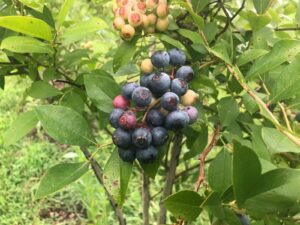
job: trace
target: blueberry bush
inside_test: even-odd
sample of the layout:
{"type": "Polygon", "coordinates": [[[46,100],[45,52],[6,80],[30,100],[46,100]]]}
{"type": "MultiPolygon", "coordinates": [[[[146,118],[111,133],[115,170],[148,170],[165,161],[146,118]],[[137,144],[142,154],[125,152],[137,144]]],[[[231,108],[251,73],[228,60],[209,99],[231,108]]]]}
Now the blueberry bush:
{"type": "Polygon", "coordinates": [[[129,224],[123,205],[136,192],[141,192],[141,205],[137,214],[142,224],[181,224],[247,225],[299,224],[300,218],[300,62],[300,5],[298,1],[250,0],[99,0],[83,1],[3,0],[0,5],[0,87],[4,89],[7,76],[17,76],[30,81],[31,85],[24,93],[24,97],[36,99],[39,104],[22,113],[3,135],[5,149],[18,142],[36,126],[42,127],[44,134],[58,143],[78,147],[86,161],[61,163],[49,168],[42,178],[34,197],[34,201],[40,201],[79,179],[90,170],[104,190],[118,224],[129,224]],[[112,150],[108,162],[103,162],[102,152],[112,150]],[[131,187],[133,176],[141,179],[140,186],[131,187]],[[111,136],[111,140],[103,140],[103,134],[111,136]]]}

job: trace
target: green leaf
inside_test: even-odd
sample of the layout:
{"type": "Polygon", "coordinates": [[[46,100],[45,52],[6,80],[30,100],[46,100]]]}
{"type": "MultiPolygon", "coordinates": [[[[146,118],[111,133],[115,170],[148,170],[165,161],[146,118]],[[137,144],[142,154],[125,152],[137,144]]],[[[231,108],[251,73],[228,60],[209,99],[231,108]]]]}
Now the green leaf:
{"type": "Polygon", "coordinates": [[[179,41],[170,37],[170,36],[163,34],[157,34],[156,36],[163,42],[165,42],[177,48],[179,48],[185,50],[185,48],[183,44],[179,41]]]}
{"type": "Polygon", "coordinates": [[[299,84],[300,80],[300,66],[299,62],[300,58],[300,55],[299,55],[295,57],[295,58],[289,65],[282,67],[282,69],[272,72],[271,74],[271,72],[265,77],[270,80],[266,84],[271,95],[269,101],[275,103],[282,100],[286,99],[291,98],[300,94],[299,84]]]}
{"type": "Polygon", "coordinates": [[[5,49],[11,51],[11,52],[22,53],[42,53],[53,54],[53,50],[51,46],[51,45],[48,44],[31,37],[21,36],[12,36],[5,38],[1,43],[1,49],[5,49]]]}
{"type": "Polygon", "coordinates": [[[210,186],[213,190],[218,192],[221,194],[225,192],[232,184],[231,169],[232,171],[232,157],[229,152],[225,149],[222,149],[211,163],[209,167],[208,175],[208,179],[210,186]]]}
{"type": "Polygon", "coordinates": [[[203,151],[207,144],[208,140],[208,129],[207,125],[204,124],[200,126],[202,127],[189,127],[184,130],[184,133],[187,138],[187,146],[189,150],[188,152],[184,154],[184,160],[187,160],[192,158],[198,155],[203,151]]]}
{"type": "Polygon", "coordinates": [[[58,26],[60,26],[64,21],[74,1],[75,0],[65,0],[59,12],[57,22],[58,26]]]}
{"type": "Polygon", "coordinates": [[[10,61],[8,57],[5,52],[4,52],[0,50],[0,62],[9,63],[10,61]]]}
{"type": "Polygon", "coordinates": [[[85,162],[81,162],[83,163],[64,163],[56,165],[50,168],[44,175],[41,180],[38,188],[35,195],[35,198],[38,199],[42,198],[59,190],[77,180],[87,172],[89,167],[89,163],[85,162]]]}
{"type": "Polygon", "coordinates": [[[116,52],[114,56],[113,63],[113,71],[116,72],[124,65],[131,61],[131,60],[135,53],[137,47],[136,46],[137,39],[136,38],[129,42],[124,41],[119,47],[116,52]]]}
{"type": "Polygon", "coordinates": [[[233,187],[235,196],[238,206],[242,206],[252,190],[260,176],[261,170],[261,166],[258,158],[256,154],[252,150],[238,144],[235,144],[233,154],[233,187]]]}
{"type": "Polygon", "coordinates": [[[140,164],[143,169],[148,176],[153,179],[155,179],[155,177],[163,159],[167,150],[168,145],[164,145],[166,146],[160,147],[158,148],[159,154],[158,152],[158,157],[156,158],[154,162],[146,164],[140,164]]]}
{"type": "Polygon", "coordinates": [[[256,10],[258,14],[262,14],[266,12],[267,10],[271,5],[273,1],[274,0],[253,0],[253,3],[256,10]]]}
{"type": "Polygon", "coordinates": [[[251,11],[248,11],[247,13],[247,17],[251,27],[253,31],[257,31],[264,27],[270,23],[272,19],[271,19],[270,15],[267,14],[263,15],[258,15],[251,11]]]}
{"type": "Polygon", "coordinates": [[[181,1],[182,2],[179,2],[181,6],[185,8],[189,13],[193,19],[195,23],[200,30],[203,30],[204,28],[204,21],[202,17],[196,13],[194,11],[190,3],[185,2],[181,1]]]}
{"type": "Polygon", "coordinates": [[[239,107],[237,103],[234,98],[230,97],[226,97],[221,99],[218,105],[218,111],[222,127],[225,127],[229,125],[235,121],[239,114],[239,107]]]}
{"type": "Polygon", "coordinates": [[[237,65],[240,66],[247,64],[247,63],[252,61],[268,53],[268,51],[263,49],[252,49],[245,51],[237,60],[237,65]]]}
{"type": "Polygon", "coordinates": [[[231,65],[232,63],[227,51],[227,49],[224,42],[222,42],[217,44],[212,48],[208,48],[208,51],[212,54],[219,58],[228,64],[231,65]]]}
{"type": "Polygon", "coordinates": [[[30,88],[28,89],[27,94],[32,97],[34,98],[41,99],[52,97],[62,94],[61,92],[51,85],[50,84],[43,81],[36,81],[38,82],[34,82],[30,88]]]}
{"type": "Polygon", "coordinates": [[[45,22],[39,19],[27,16],[2,16],[4,17],[0,17],[0,27],[2,27],[18,32],[31,36],[43,39],[49,41],[53,40],[52,39],[52,34],[50,26],[45,22]]]}
{"type": "Polygon", "coordinates": [[[100,70],[93,74],[89,74],[84,76],[84,81],[89,98],[94,102],[98,109],[104,112],[109,113],[112,111],[113,107],[112,102],[114,98],[114,97],[118,95],[120,91],[120,89],[118,85],[112,77],[107,73],[104,71],[100,70]]]}
{"type": "Polygon", "coordinates": [[[178,33],[184,37],[189,39],[190,40],[194,43],[200,44],[199,43],[203,44],[204,43],[199,33],[185,29],[180,29],[179,28],[178,33]]]}
{"type": "Polygon", "coordinates": [[[258,59],[251,68],[249,72],[247,74],[247,79],[250,79],[255,78],[277,67],[281,64],[286,61],[291,61],[300,51],[300,41],[296,40],[281,40],[276,43],[273,48],[271,52],[258,59]]]}
{"type": "Polygon", "coordinates": [[[44,0],[20,0],[20,2],[21,2],[25,5],[40,12],[43,12],[44,2],[44,0]]]}
{"type": "Polygon", "coordinates": [[[80,23],[76,23],[75,25],[68,28],[66,30],[62,36],[63,40],[63,43],[67,45],[68,44],[75,42],[84,38],[90,35],[90,34],[103,29],[108,28],[108,27],[105,21],[99,18],[95,18],[95,17],[87,21],[82,22],[80,23]]]}
{"type": "Polygon", "coordinates": [[[29,132],[37,125],[38,121],[37,117],[34,111],[28,111],[18,116],[17,118],[12,124],[9,129],[5,132],[3,136],[4,142],[4,146],[6,147],[10,145],[15,143],[22,138],[29,132]]]}
{"type": "Polygon", "coordinates": [[[84,109],[84,105],[85,105],[84,101],[81,95],[74,90],[72,90],[63,95],[63,96],[60,101],[60,105],[61,105],[72,108],[73,109],[80,113],[83,113],[84,109]]]}
{"type": "Polygon", "coordinates": [[[110,193],[119,205],[122,205],[124,202],[126,193],[132,170],[133,165],[122,160],[119,157],[117,149],[115,150],[114,150],[104,168],[104,175],[103,177],[104,183],[106,187],[110,193]]]}
{"type": "Polygon", "coordinates": [[[53,138],[61,143],[65,144],[83,146],[93,145],[95,143],[94,140],[91,129],[85,119],[77,112],[68,107],[51,105],[45,105],[36,107],[36,112],[41,123],[46,132],[53,138]]]}
{"type": "Polygon", "coordinates": [[[275,129],[271,128],[263,127],[261,133],[263,140],[267,147],[270,152],[274,154],[278,153],[287,152],[291,152],[300,153],[300,147],[298,146],[293,142],[285,135],[275,129]]]}
{"type": "Polygon", "coordinates": [[[198,193],[188,190],[184,190],[176,193],[170,196],[164,200],[164,203],[168,211],[170,211],[175,217],[186,220],[187,221],[192,221],[196,219],[199,215],[201,211],[201,210],[200,206],[203,200],[198,193]]]}

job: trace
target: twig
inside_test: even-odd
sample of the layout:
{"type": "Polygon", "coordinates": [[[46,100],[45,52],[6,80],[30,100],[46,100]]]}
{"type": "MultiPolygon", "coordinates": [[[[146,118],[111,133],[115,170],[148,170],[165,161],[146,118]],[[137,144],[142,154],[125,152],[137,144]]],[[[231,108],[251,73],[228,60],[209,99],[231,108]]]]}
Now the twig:
{"type": "Polygon", "coordinates": [[[280,31],[278,32],[283,31],[296,31],[300,30],[300,27],[293,27],[291,28],[275,28],[274,31],[280,31]]]}
{"type": "Polygon", "coordinates": [[[199,68],[200,70],[215,63],[215,61],[213,60],[211,61],[209,61],[204,63],[199,66],[199,68]]]}
{"type": "Polygon", "coordinates": [[[282,103],[279,102],[278,104],[281,109],[285,122],[288,129],[288,130],[292,131],[292,129],[288,118],[284,107],[282,103]]]}
{"type": "Polygon", "coordinates": [[[216,39],[220,36],[226,31],[229,26],[231,22],[231,18],[224,5],[222,1],[223,0],[218,0],[218,3],[220,7],[224,13],[227,19],[226,23],[222,30],[216,35],[216,39]]]}
{"type": "Polygon", "coordinates": [[[56,82],[69,84],[76,87],[81,88],[85,87],[82,85],[80,85],[76,83],[69,80],[65,80],[57,79],[53,81],[56,82]]]}
{"type": "Polygon", "coordinates": [[[126,221],[122,212],[118,205],[113,198],[105,186],[103,180],[103,171],[101,167],[98,163],[91,155],[87,148],[83,147],[80,148],[84,155],[85,155],[86,159],[90,161],[92,169],[98,181],[103,187],[108,198],[111,206],[116,215],[120,225],[126,225],[126,221]]]}
{"type": "MultiPolygon", "coordinates": [[[[181,143],[183,138],[183,134],[181,132],[177,132],[175,135],[174,140],[172,147],[171,152],[170,166],[169,167],[166,176],[166,180],[163,192],[161,199],[162,200],[169,196],[172,192],[173,183],[175,178],[176,172],[176,168],[178,164],[179,160],[179,156],[181,151],[181,143]]],[[[160,208],[159,213],[158,220],[157,224],[166,224],[166,209],[163,202],[161,201],[160,204],[160,208]]]]}
{"type": "Polygon", "coordinates": [[[231,66],[227,64],[226,66],[231,75],[232,75],[246,92],[261,106],[272,120],[277,129],[285,135],[292,141],[297,145],[300,146],[300,139],[292,134],[291,132],[282,127],[282,126],[277,119],[269,109],[267,105],[248,87],[244,82],[239,79],[239,77],[231,66]]]}
{"type": "Polygon", "coordinates": [[[232,22],[236,17],[243,9],[245,6],[245,4],[246,0],[243,0],[242,5],[241,6],[231,18],[230,21],[232,22]]]}
{"type": "Polygon", "coordinates": [[[202,153],[200,154],[199,159],[200,162],[199,167],[199,176],[194,188],[194,191],[197,192],[198,192],[200,186],[203,182],[205,177],[205,172],[204,168],[205,164],[205,160],[210,151],[212,150],[216,143],[219,136],[220,130],[220,124],[218,124],[214,133],[214,134],[210,143],[202,153]]]}
{"type": "Polygon", "coordinates": [[[142,193],[143,205],[143,225],[149,225],[149,216],[150,200],[151,200],[149,188],[150,182],[149,178],[144,172],[142,173],[143,179],[142,193]]]}

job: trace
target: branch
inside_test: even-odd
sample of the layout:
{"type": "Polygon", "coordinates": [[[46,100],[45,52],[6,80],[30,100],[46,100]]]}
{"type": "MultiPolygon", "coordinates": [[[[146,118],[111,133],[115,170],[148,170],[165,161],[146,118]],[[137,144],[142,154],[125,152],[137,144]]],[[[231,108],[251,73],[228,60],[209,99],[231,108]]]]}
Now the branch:
{"type": "Polygon", "coordinates": [[[143,225],[149,225],[149,216],[150,200],[151,200],[149,188],[150,182],[149,178],[143,171],[142,177],[143,176],[142,196],[143,204],[143,225]]]}
{"type": "Polygon", "coordinates": [[[277,119],[269,109],[267,105],[267,104],[264,103],[243,81],[241,81],[239,77],[231,66],[227,64],[226,66],[231,75],[232,75],[245,91],[255,100],[258,105],[264,109],[264,110],[268,115],[271,119],[277,129],[285,135],[292,141],[297,145],[300,146],[300,139],[292,134],[291,132],[287,130],[281,125],[277,119]]]}
{"type": "Polygon", "coordinates": [[[98,181],[103,187],[106,194],[109,200],[111,206],[116,215],[120,225],[126,225],[126,221],[122,212],[118,205],[113,198],[105,186],[103,180],[103,171],[101,167],[98,163],[92,156],[86,147],[82,147],[80,148],[83,153],[88,161],[90,161],[92,169],[98,181]]]}
{"type": "Polygon", "coordinates": [[[159,215],[157,224],[166,224],[166,209],[163,202],[161,201],[166,198],[172,193],[172,189],[176,173],[176,168],[178,164],[179,160],[179,156],[181,151],[181,143],[183,138],[183,134],[179,132],[178,131],[175,135],[174,140],[171,151],[171,156],[170,163],[166,176],[166,180],[163,192],[161,199],[160,206],[159,215]]]}
{"type": "Polygon", "coordinates": [[[199,159],[200,163],[199,170],[199,176],[196,184],[194,190],[196,192],[198,192],[199,189],[201,184],[203,183],[205,176],[205,169],[204,171],[205,164],[205,160],[210,151],[212,150],[216,143],[219,136],[220,130],[220,124],[218,124],[215,131],[211,141],[210,143],[202,153],[200,154],[199,159]]]}
{"type": "Polygon", "coordinates": [[[58,79],[54,80],[54,82],[65,83],[79,88],[83,88],[85,86],[81,85],[80,85],[72,81],[68,80],[63,80],[58,79]]]}
{"type": "Polygon", "coordinates": [[[274,31],[279,31],[277,32],[284,31],[296,31],[300,30],[300,27],[294,27],[292,28],[275,28],[274,31]]]}
{"type": "Polygon", "coordinates": [[[218,0],[218,3],[220,7],[224,13],[227,19],[226,23],[222,30],[216,35],[216,39],[220,36],[226,31],[229,26],[231,22],[231,18],[224,5],[222,1],[223,0],[218,0]]]}
{"type": "Polygon", "coordinates": [[[243,9],[245,6],[245,4],[246,0],[243,0],[241,7],[239,8],[235,14],[231,17],[230,21],[232,22],[236,17],[243,9]]]}

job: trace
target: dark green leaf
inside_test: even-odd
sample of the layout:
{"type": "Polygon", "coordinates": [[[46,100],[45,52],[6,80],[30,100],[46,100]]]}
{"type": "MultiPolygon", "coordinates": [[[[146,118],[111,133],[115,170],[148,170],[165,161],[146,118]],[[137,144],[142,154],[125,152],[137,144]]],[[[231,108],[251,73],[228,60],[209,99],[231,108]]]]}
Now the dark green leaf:
{"type": "Polygon", "coordinates": [[[69,91],[65,94],[63,96],[60,100],[60,103],[61,105],[69,107],[75,110],[80,113],[83,113],[84,109],[84,105],[85,105],[84,101],[81,95],[74,90],[70,90],[72,91],[69,91]]]}
{"type": "Polygon", "coordinates": [[[258,58],[268,53],[268,51],[263,49],[252,49],[248,50],[244,52],[243,53],[237,60],[237,65],[240,66],[241,66],[258,58]]]}
{"type": "Polygon", "coordinates": [[[34,111],[28,111],[18,116],[17,118],[12,124],[9,129],[5,132],[3,136],[4,142],[4,146],[8,146],[15,143],[22,138],[36,126],[38,122],[38,119],[34,111]]]}
{"type": "Polygon", "coordinates": [[[136,45],[137,39],[135,39],[130,42],[128,42],[124,41],[119,47],[116,52],[114,56],[113,63],[113,71],[116,72],[124,65],[131,61],[131,60],[135,53],[136,49],[136,45]]]}
{"type": "Polygon", "coordinates": [[[209,167],[208,175],[208,179],[210,186],[213,190],[218,192],[221,194],[225,192],[232,184],[231,169],[232,171],[232,157],[229,152],[225,149],[224,149],[220,151],[216,157],[211,163],[209,167]]]}
{"type": "Polygon", "coordinates": [[[89,97],[94,103],[97,107],[98,109],[104,112],[109,113],[112,111],[113,107],[112,102],[114,98],[114,97],[118,95],[120,91],[120,89],[118,85],[112,77],[107,73],[105,71],[99,70],[99,71],[84,76],[84,81],[87,91],[87,93],[89,97]]]}
{"type": "Polygon", "coordinates": [[[175,217],[183,219],[187,221],[192,221],[196,219],[199,215],[201,210],[200,206],[203,200],[197,192],[187,190],[183,190],[183,191],[178,192],[170,196],[164,200],[164,203],[168,211],[170,211],[175,217]]]}
{"type": "Polygon", "coordinates": [[[43,11],[44,4],[44,0],[20,0],[20,2],[21,2],[25,5],[31,8],[41,12],[43,11]]]}
{"type": "Polygon", "coordinates": [[[65,163],[59,164],[49,169],[42,178],[41,180],[38,188],[35,195],[35,198],[38,199],[42,198],[59,190],[63,188],[69,184],[77,180],[87,172],[89,167],[89,163],[85,162],[83,163],[65,163]]]}
{"type": "Polygon", "coordinates": [[[230,97],[226,97],[221,99],[218,105],[218,111],[222,127],[225,127],[229,125],[235,121],[239,114],[239,107],[234,98],[230,97]]]}
{"type": "Polygon", "coordinates": [[[253,0],[253,3],[256,10],[258,14],[262,14],[266,12],[267,10],[271,5],[273,1],[274,0],[253,0]]]}
{"type": "Polygon", "coordinates": [[[248,11],[247,13],[247,17],[251,27],[253,30],[254,31],[261,30],[259,29],[263,28],[271,22],[271,18],[270,16],[266,14],[267,15],[258,15],[251,11],[248,11]]]}
{"type": "Polygon", "coordinates": [[[50,84],[43,81],[36,81],[38,82],[34,82],[30,88],[28,89],[27,94],[32,97],[34,98],[41,99],[52,97],[62,94],[61,92],[51,85],[50,84]]]}
{"type": "Polygon", "coordinates": [[[36,110],[38,117],[41,122],[43,127],[48,134],[53,138],[58,141],[65,144],[82,146],[93,145],[95,142],[90,128],[86,120],[77,112],[70,108],[62,106],[48,105],[44,105],[42,106],[37,106],[36,110]]]}

